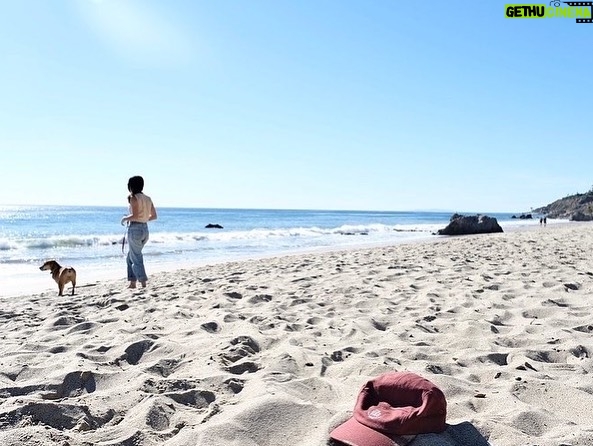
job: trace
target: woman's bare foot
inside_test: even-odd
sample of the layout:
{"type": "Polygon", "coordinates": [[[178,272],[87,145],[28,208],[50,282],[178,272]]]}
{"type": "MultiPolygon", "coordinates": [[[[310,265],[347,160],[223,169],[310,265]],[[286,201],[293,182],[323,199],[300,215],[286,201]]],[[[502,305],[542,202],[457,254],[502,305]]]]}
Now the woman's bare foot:
{"type": "Polygon", "coordinates": [[[142,281],[140,282],[142,287],[142,288],[146,288],[147,283],[145,282],[147,281],[142,281]]]}
{"type": "Polygon", "coordinates": [[[127,288],[134,289],[136,288],[136,281],[130,281],[129,287],[127,288]]]}

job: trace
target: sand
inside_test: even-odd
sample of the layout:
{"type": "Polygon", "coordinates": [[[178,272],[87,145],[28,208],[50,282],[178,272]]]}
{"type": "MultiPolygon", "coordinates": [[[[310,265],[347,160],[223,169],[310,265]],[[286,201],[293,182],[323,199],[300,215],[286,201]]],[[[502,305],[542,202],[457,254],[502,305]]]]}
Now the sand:
{"type": "Polygon", "coordinates": [[[509,233],[460,237],[398,246],[289,256],[209,266],[152,275],[147,290],[128,290],[124,281],[108,281],[80,286],[74,296],[58,297],[55,291],[0,300],[0,444],[7,445],[238,446],[329,445],[329,431],[350,416],[360,387],[369,379],[387,371],[412,371],[432,381],[444,391],[448,405],[446,432],[408,438],[410,446],[486,445],[509,446],[593,445],[593,318],[590,301],[593,296],[593,224],[568,224],[509,233]]]}

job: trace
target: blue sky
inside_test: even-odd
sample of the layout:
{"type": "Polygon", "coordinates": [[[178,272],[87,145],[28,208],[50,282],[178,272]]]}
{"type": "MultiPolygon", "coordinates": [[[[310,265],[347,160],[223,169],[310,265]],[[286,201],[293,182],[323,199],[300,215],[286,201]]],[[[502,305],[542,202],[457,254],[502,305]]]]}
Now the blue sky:
{"type": "Polygon", "coordinates": [[[576,24],[574,19],[505,20],[503,1],[410,2],[379,0],[268,0],[183,1],[179,0],[17,0],[2,2],[0,13],[0,49],[4,59],[0,73],[0,204],[125,205],[127,177],[138,174],[145,176],[146,190],[158,206],[258,208],[491,211],[523,212],[573,193],[589,191],[593,184],[591,53],[593,49],[593,24],[576,24]]]}

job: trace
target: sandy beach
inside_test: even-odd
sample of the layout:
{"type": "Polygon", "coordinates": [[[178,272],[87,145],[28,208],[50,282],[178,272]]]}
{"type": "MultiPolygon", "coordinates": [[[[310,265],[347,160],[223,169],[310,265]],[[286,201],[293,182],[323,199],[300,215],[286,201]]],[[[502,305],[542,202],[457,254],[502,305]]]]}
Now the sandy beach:
{"type": "Polygon", "coordinates": [[[361,386],[369,379],[387,371],[413,371],[438,385],[447,397],[447,431],[407,438],[410,446],[486,445],[507,446],[593,445],[593,321],[590,300],[593,295],[593,225],[568,224],[508,233],[460,237],[388,247],[299,255],[223,264],[152,275],[147,290],[128,290],[123,280],[81,285],[73,296],[58,297],[55,291],[0,300],[0,442],[4,445],[239,446],[330,445],[329,431],[349,417],[361,386]]]}

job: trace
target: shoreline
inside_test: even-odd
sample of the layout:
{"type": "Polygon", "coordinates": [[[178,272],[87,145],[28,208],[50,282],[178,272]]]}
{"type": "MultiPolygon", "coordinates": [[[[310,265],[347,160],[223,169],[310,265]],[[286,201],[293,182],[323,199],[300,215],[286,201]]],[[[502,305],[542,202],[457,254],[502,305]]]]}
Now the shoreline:
{"type": "MultiPolygon", "coordinates": [[[[451,236],[439,236],[431,234],[396,242],[356,243],[350,246],[332,246],[313,248],[305,248],[267,254],[246,255],[236,258],[228,257],[211,260],[199,260],[188,262],[183,260],[165,263],[153,262],[149,255],[145,260],[150,283],[151,277],[166,272],[170,273],[182,269],[192,269],[234,262],[251,261],[289,256],[314,255],[332,252],[343,252],[403,245],[413,245],[419,243],[437,243],[448,240],[451,236]]],[[[57,289],[57,285],[46,272],[40,273],[37,265],[30,265],[30,269],[23,267],[22,271],[17,278],[7,279],[0,289],[0,300],[48,292],[57,289]],[[27,291],[22,290],[26,287],[27,291]]],[[[121,281],[123,288],[127,284],[125,273],[125,257],[123,256],[118,267],[110,266],[104,269],[97,267],[83,267],[72,265],[77,269],[78,277],[78,287],[96,286],[103,282],[121,281]]],[[[535,223],[535,219],[533,225],[515,225],[503,226],[505,233],[528,231],[546,230],[535,223]]],[[[570,222],[561,220],[550,223],[548,227],[577,226],[582,222],[570,222]]],[[[472,237],[471,236],[452,236],[453,237],[472,237]]]]}
{"type": "Polygon", "coordinates": [[[419,436],[408,446],[463,446],[450,440],[457,429],[469,429],[474,444],[487,441],[496,446],[593,444],[593,384],[587,375],[593,374],[592,325],[589,300],[593,290],[593,224],[552,225],[544,229],[446,238],[430,242],[229,262],[154,274],[147,289],[128,290],[122,281],[104,281],[83,287],[73,296],[56,297],[54,291],[3,300],[0,360],[0,440],[9,445],[33,443],[43,446],[71,445],[260,446],[327,446],[331,429],[349,417],[361,384],[386,371],[411,371],[429,379],[442,389],[447,399],[447,432],[419,436]]]}

